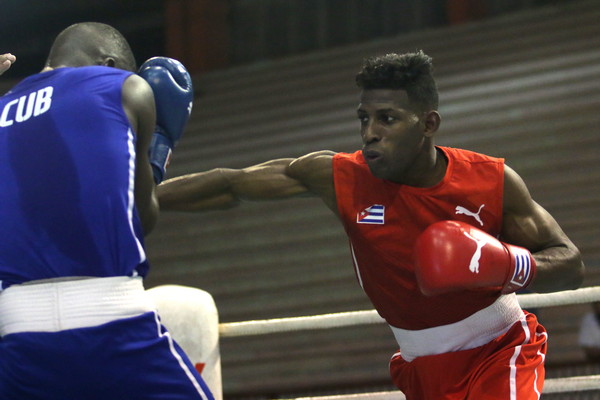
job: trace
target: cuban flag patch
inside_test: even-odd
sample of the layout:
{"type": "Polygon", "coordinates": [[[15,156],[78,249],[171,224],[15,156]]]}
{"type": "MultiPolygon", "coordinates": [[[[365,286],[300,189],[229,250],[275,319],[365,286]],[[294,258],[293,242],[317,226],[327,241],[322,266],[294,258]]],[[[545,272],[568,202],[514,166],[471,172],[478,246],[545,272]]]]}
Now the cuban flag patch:
{"type": "Polygon", "coordinates": [[[513,275],[511,278],[510,283],[518,287],[522,287],[526,285],[530,279],[533,271],[530,258],[529,256],[529,252],[519,249],[513,249],[513,252],[515,267],[513,275]]]}
{"type": "Polygon", "coordinates": [[[369,207],[358,213],[357,214],[357,223],[368,224],[384,224],[384,218],[385,206],[377,204],[369,207]]]}

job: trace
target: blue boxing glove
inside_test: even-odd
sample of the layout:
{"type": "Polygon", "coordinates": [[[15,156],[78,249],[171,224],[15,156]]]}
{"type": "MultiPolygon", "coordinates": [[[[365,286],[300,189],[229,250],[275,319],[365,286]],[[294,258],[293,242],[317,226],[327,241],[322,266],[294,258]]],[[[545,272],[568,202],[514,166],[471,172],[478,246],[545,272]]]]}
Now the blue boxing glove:
{"type": "Polygon", "coordinates": [[[192,109],[193,99],[193,89],[191,77],[185,67],[177,60],[166,57],[153,57],[144,62],[139,69],[138,74],[148,82],[153,91],[156,105],[156,121],[157,125],[150,145],[149,156],[156,184],[160,183],[164,179],[172,151],[182,136],[192,109]]]}

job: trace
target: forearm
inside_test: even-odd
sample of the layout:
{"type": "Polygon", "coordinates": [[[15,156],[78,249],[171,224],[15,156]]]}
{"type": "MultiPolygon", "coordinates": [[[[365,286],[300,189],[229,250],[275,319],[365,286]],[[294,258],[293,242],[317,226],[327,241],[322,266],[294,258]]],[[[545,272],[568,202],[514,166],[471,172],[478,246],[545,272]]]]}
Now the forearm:
{"type": "Polygon", "coordinates": [[[232,190],[232,180],[233,176],[239,174],[241,170],[225,169],[219,168],[204,172],[189,174],[174,178],[165,181],[157,187],[157,194],[161,210],[180,211],[188,211],[192,212],[231,208],[239,204],[239,200],[232,190]]]}
{"type": "Polygon", "coordinates": [[[530,286],[531,290],[537,292],[548,292],[577,289],[581,285],[583,278],[584,266],[579,251],[574,245],[569,243],[546,248],[543,250],[532,253],[537,265],[536,277],[530,286]]]}
{"type": "Polygon", "coordinates": [[[154,228],[158,219],[159,211],[159,207],[156,192],[156,186],[152,178],[152,175],[149,164],[145,164],[140,166],[136,175],[135,198],[136,209],[143,229],[144,235],[148,235],[154,228]]]}
{"type": "Polygon", "coordinates": [[[159,211],[158,201],[155,196],[152,196],[146,204],[137,207],[140,220],[145,237],[146,236],[151,233],[155,226],[158,219],[159,211]]]}

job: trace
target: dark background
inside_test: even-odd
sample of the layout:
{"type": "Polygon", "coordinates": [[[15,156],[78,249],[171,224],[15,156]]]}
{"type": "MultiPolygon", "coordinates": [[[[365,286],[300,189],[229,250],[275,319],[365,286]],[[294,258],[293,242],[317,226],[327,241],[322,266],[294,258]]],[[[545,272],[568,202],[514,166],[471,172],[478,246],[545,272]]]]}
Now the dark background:
{"type": "Polygon", "coordinates": [[[385,37],[422,29],[477,20],[560,2],[558,0],[300,0],[52,0],[3,0],[0,4],[0,52],[13,52],[18,58],[18,65],[7,77],[18,78],[39,71],[43,64],[54,37],[63,29],[75,22],[96,21],[111,24],[122,32],[129,41],[139,63],[154,55],[165,55],[178,58],[191,66],[192,72],[200,72],[265,61],[292,55],[385,37]],[[194,57],[203,57],[197,68],[192,61],[194,57]]]}

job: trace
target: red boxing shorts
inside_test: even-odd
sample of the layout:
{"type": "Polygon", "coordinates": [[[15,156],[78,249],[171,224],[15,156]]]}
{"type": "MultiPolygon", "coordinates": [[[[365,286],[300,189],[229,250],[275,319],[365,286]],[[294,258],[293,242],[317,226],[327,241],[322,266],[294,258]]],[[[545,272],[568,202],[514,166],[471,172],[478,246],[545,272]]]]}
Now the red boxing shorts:
{"type": "Polygon", "coordinates": [[[418,357],[410,362],[403,359],[398,351],[390,360],[390,372],[394,383],[405,395],[407,400],[538,400],[541,394],[545,377],[544,362],[547,346],[547,334],[545,328],[539,324],[534,314],[526,313],[526,317],[516,323],[505,333],[484,345],[471,349],[418,357]]]}

